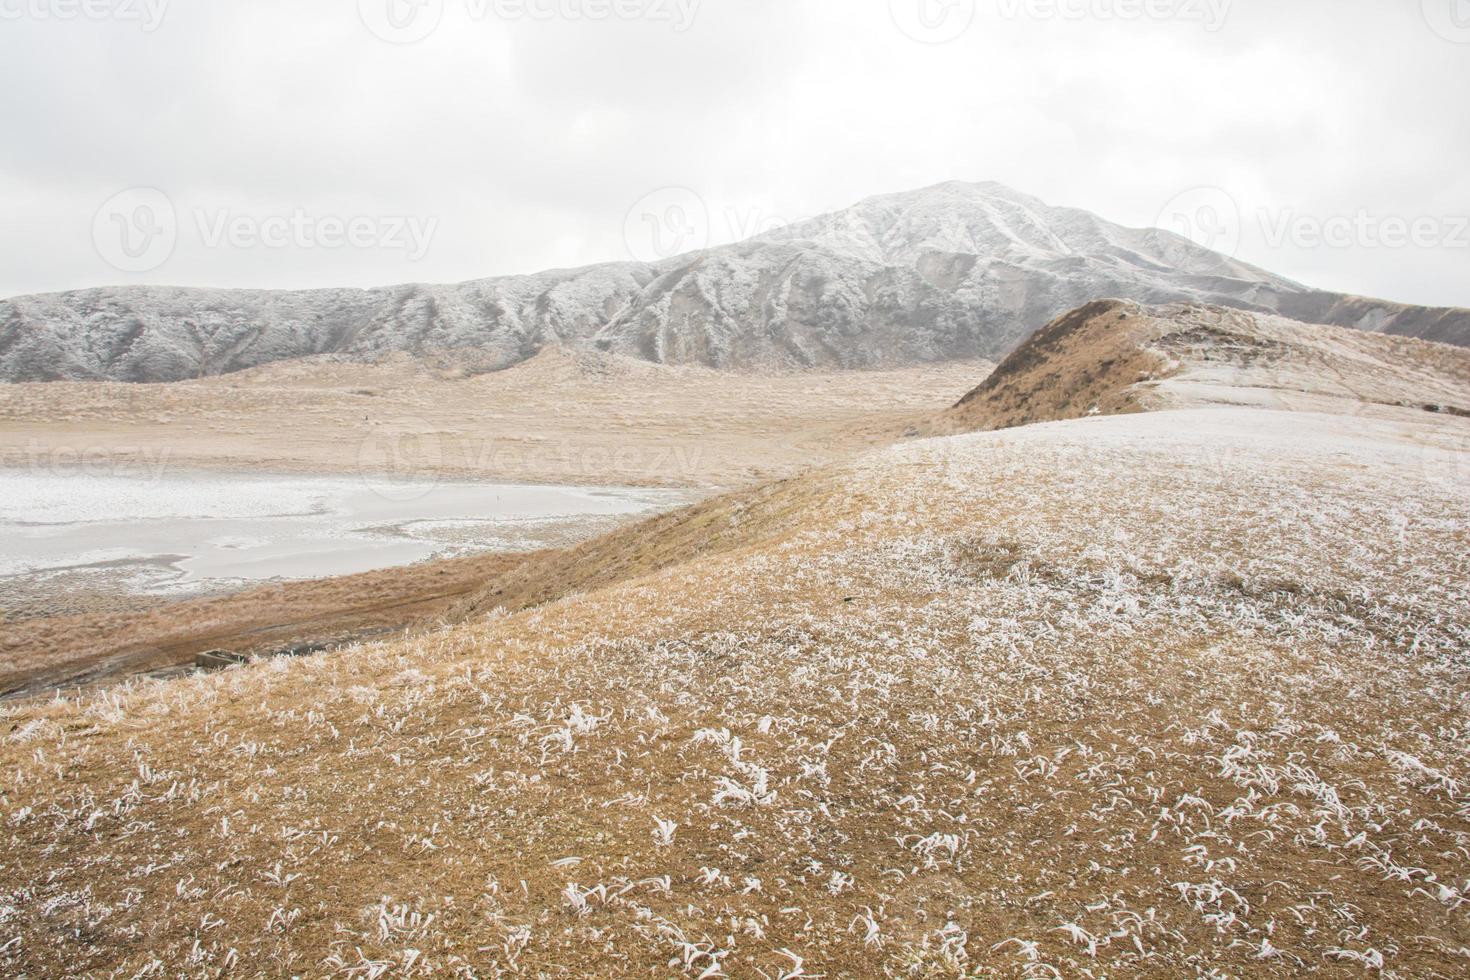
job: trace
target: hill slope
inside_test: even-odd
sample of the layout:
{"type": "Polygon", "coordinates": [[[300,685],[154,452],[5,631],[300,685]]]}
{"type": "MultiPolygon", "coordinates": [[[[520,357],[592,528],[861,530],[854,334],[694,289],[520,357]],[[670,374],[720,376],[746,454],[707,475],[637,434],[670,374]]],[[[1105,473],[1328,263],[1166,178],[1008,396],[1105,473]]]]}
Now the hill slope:
{"type": "Polygon", "coordinates": [[[439,633],[298,662],[277,662],[84,702],[9,708],[0,722],[0,965],[8,975],[238,972],[252,975],[825,976],[1294,975],[1310,970],[1458,977],[1470,962],[1470,715],[1470,473],[1466,419],[1420,412],[1396,421],[1222,408],[1093,419],[914,443],[685,512],[605,547],[608,575],[593,570],[535,609],[483,615],[439,633]],[[1229,451],[1229,471],[1201,464],[1203,446],[1229,451]]]}
{"type": "Polygon", "coordinates": [[[1382,414],[1382,409],[1410,409],[1470,417],[1470,349],[1319,325],[1218,307],[1179,305],[1148,307],[1114,299],[1085,305],[1049,323],[1009,356],[983,384],[935,422],[934,432],[970,431],[1152,409],[1229,405],[1353,414],[1382,414]]]}
{"type": "Polygon", "coordinates": [[[1282,313],[1301,319],[1470,345],[1470,311],[1429,309],[1322,293],[1197,246],[1167,231],[1125,229],[1081,210],[1055,207],[997,184],[951,183],[903,194],[887,195],[755,239],[647,265],[624,263],[443,286],[415,285],[381,289],[284,292],[133,287],[18,298],[0,303],[0,381],[75,380],[169,381],[230,372],[284,359],[325,353],[363,361],[402,351],[476,372],[504,369],[553,344],[590,345],[659,362],[745,370],[888,368],[952,359],[999,359],[1039,324],[1104,295],[1151,303],[1187,301],[1282,313]]]}

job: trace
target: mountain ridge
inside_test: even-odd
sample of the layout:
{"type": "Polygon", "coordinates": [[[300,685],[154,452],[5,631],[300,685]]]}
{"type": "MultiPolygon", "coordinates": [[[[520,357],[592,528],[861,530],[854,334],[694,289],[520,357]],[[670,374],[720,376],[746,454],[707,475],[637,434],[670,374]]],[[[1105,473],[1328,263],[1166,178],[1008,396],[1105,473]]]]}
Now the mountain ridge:
{"type": "Polygon", "coordinates": [[[0,381],[98,380],[164,382],[228,373],[279,360],[326,354],[362,361],[402,352],[448,362],[471,374],[503,370],[554,344],[586,346],[663,363],[700,365],[736,371],[889,368],[957,359],[1004,358],[1039,325],[1104,295],[1145,303],[1198,302],[1470,346],[1470,311],[1412,306],[1320,291],[1201,247],[1166,230],[1124,228],[1078,208],[1054,207],[1001,184],[952,182],[870,199],[746,240],[652,263],[621,262],[448,284],[292,291],[132,286],[27,296],[0,301],[0,381]]]}
{"type": "Polygon", "coordinates": [[[931,424],[933,434],[991,430],[1105,415],[1202,408],[1247,407],[1360,416],[1412,417],[1426,413],[1470,418],[1470,350],[1428,341],[1298,322],[1287,318],[1215,306],[1176,304],[1150,307],[1124,300],[1102,299],[1070,311],[1039,329],[976,388],[931,424]]]}

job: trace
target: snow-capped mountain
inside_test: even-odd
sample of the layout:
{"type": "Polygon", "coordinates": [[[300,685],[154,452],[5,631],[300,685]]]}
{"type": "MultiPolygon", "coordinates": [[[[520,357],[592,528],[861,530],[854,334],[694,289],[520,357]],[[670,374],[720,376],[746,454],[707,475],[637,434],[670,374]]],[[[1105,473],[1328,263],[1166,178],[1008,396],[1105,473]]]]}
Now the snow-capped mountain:
{"type": "Polygon", "coordinates": [[[365,360],[400,351],[418,354],[444,353],[471,370],[492,371],[515,365],[549,344],[585,342],[643,289],[655,273],[638,264],[617,264],[444,286],[412,285],[368,290],[346,289],[287,291],[120,287],[26,297],[0,302],[0,380],[105,379],[142,382],[171,381],[236,371],[275,361],[320,354],[337,354],[365,360]]]}
{"type": "Polygon", "coordinates": [[[452,360],[472,371],[510,367],[550,344],[588,345],[656,361],[741,370],[887,367],[957,358],[1000,358],[1058,314],[1104,296],[1146,303],[1202,302],[1470,346],[1470,311],[1412,307],[1317,291],[1200,247],[1167,231],[1126,229],[1081,210],[1051,206],[998,184],[953,183],[872,200],[743,242],[650,264],[623,263],[442,286],[415,285],[369,290],[259,291],[128,287],[19,298],[0,303],[0,380],[75,379],[169,381],[234,371],[282,359],[325,353],[366,360],[397,351],[452,360]]]}

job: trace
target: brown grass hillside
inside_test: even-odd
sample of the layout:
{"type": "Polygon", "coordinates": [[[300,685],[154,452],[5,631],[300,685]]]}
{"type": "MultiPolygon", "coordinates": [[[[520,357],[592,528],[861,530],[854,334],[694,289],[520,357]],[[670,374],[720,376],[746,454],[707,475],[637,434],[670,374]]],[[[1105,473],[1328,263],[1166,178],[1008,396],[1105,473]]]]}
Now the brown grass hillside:
{"type": "Polygon", "coordinates": [[[1392,410],[1470,412],[1470,352],[1463,348],[1336,327],[1314,325],[1218,307],[1180,305],[1152,307],[1116,300],[1104,300],[1079,308],[1043,327],[998,367],[985,382],[929,427],[935,432],[975,431],[1097,415],[1213,405],[1238,405],[1351,414],[1393,414],[1392,410]]]}
{"type": "Polygon", "coordinates": [[[1470,965],[1470,430],[1466,419],[1420,412],[1395,420],[1218,408],[1086,420],[912,443],[718,502],[589,547],[566,572],[564,596],[518,612],[476,611],[461,625],[399,641],[65,702],[8,707],[0,718],[0,967],[8,976],[572,976],[804,977],[1462,975],[1470,965]]]}

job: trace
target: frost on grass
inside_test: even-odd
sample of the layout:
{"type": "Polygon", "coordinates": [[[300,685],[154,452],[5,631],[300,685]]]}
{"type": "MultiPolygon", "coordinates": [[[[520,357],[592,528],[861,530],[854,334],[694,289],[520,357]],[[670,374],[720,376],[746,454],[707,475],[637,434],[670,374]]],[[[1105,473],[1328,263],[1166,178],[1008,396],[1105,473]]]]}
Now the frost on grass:
{"type": "Polygon", "coordinates": [[[1412,439],[1384,424],[1223,412],[1138,416],[915,444],[804,478],[712,518],[738,524],[747,544],[603,591],[401,642],[6,713],[0,754],[0,967],[7,976],[342,976],[1024,977],[1341,975],[1462,976],[1470,969],[1470,518],[1463,479],[1423,475],[1412,439]]]}

